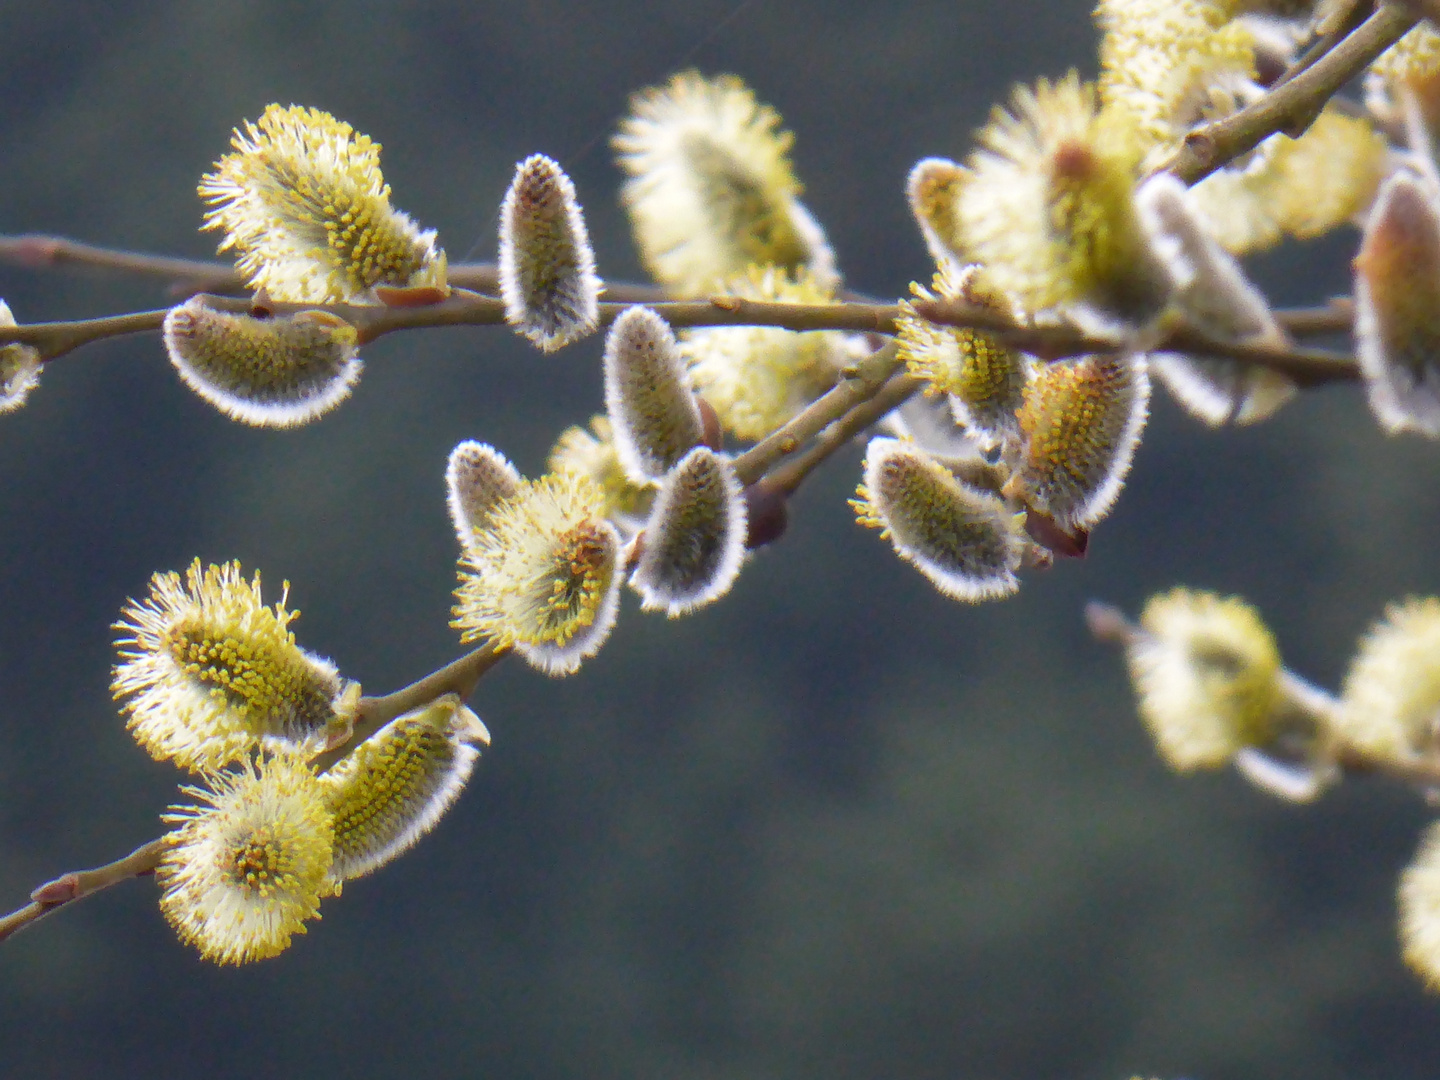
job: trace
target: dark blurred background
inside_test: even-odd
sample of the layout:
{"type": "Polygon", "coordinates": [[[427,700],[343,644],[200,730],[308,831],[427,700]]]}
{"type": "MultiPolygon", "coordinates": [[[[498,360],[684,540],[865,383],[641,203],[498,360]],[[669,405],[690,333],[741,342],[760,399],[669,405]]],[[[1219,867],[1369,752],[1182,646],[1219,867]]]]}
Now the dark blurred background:
{"type": "MultiPolygon", "coordinates": [[[[1440,446],[1381,436],[1354,388],[1310,392],[1260,429],[1210,433],[1158,396],[1126,493],[1084,560],[1028,577],[1017,599],[973,608],[944,600],[847,510],[860,450],[841,456],[799,495],[789,536],[753,560],[723,603],[672,624],[627,603],[611,643],[574,678],[551,681],[519,664],[503,665],[472,701],[496,737],[465,795],[435,833],[399,862],[348,887],[283,957],[242,969],[214,969],[177,941],[158,913],[152,882],[129,883],[50,919],[0,948],[0,1075],[9,1076],[873,1078],[1421,1078],[1440,1070],[1440,1001],[1402,968],[1394,937],[1394,885],[1429,815],[1415,795],[1377,781],[1349,783],[1310,809],[1276,804],[1228,773],[1181,780],[1165,771],[1140,727],[1119,658],[1087,640],[1080,609],[1093,596],[1135,607],[1176,582],[1245,594],[1269,617],[1292,667],[1334,687],[1357,636],[1391,598],[1435,591],[1440,446]]],[[[971,132],[1013,81],[1095,66],[1088,0],[975,3],[293,3],[116,5],[0,3],[0,232],[50,231],[109,245],[209,256],[195,186],[240,122],[273,101],[321,106],[381,141],[396,204],[438,231],[452,258],[493,258],[496,211],[517,159],[554,154],[576,180],[606,277],[638,278],[607,141],[632,92],[688,65],[741,74],[797,133],[795,163],[852,287],[894,297],[932,270],[902,200],[904,175],[922,155],[967,153],[971,132]]],[[[479,437],[537,473],[557,432],[600,409],[599,338],[544,357],[501,329],[397,334],[366,350],[367,371],[352,400],[321,422],[287,433],[231,424],[179,384],[153,335],[93,346],[53,364],[28,407],[0,423],[0,907],[62,870],[104,862],[152,836],[179,777],[133,744],[108,695],[113,619],[155,570],[234,558],[292,586],[300,640],[376,693],[399,687],[461,651],[447,623],[456,548],[444,510],[442,468],[454,442],[479,437]]],[[[0,270],[0,291],[24,322],[161,306],[157,285],[91,274],[0,270]]],[[[1276,303],[1308,302],[1348,289],[1352,232],[1253,265],[1276,303]]]]}

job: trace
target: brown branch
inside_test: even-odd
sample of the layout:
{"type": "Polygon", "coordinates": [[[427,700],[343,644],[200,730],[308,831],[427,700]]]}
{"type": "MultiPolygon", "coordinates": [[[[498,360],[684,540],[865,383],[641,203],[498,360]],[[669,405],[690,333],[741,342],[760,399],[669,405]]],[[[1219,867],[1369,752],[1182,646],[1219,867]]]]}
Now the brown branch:
{"type": "Polygon", "coordinates": [[[1298,336],[1336,334],[1349,334],[1353,332],[1354,306],[1351,297],[1333,297],[1326,304],[1314,307],[1276,310],[1274,314],[1278,323],[1288,334],[1298,336]]]}
{"type": "Polygon", "coordinates": [[[1418,17],[1426,19],[1440,29],[1440,0],[1401,0],[1404,6],[1408,7],[1410,11],[1418,17]]]}
{"type": "Polygon", "coordinates": [[[30,904],[0,919],[0,941],[62,907],[126,880],[154,872],[169,844],[165,836],[145,844],[123,858],[94,869],[70,872],[34,890],[30,904]]]}
{"type": "MultiPolygon", "coordinates": [[[[203,292],[234,294],[250,291],[231,263],[219,260],[197,260],[97,246],[58,236],[42,234],[0,235],[0,263],[34,268],[75,266],[164,279],[169,283],[168,293],[181,297],[203,292]]],[[[499,287],[498,267],[492,263],[462,263],[449,266],[447,276],[451,286],[496,294],[499,287]]],[[[671,299],[666,290],[650,285],[619,282],[605,284],[603,296],[610,301],[651,303],[671,299]]]]}
{"type": "MultiPolygon", "coordinates": [[[[1304,386],[1360,379],[1359,367],[1352,356],[1336,352],[1218,341],[1182,325],[1170,331],[1146,351],[1168,351],[1209,358],[1231,359],[1279,371],[1304,386]]],[[[1114,351],[1127,347],[1122,343],[1089,337],[1069,326],[1018,326],[1003,314],[969,304],[961,300],[913,301],[916,312],[933,323],[985,330],[1015,348],[1048,358],[1114,351]]]]}
{"type": "Polygon", "coordinates": [[[1294,138],[1305,131],[1322,110],[1326,101],[1413,27],[1419,18],[1397,4],[1382,3],[1366,21],[1293,79],[1238,112],[1188,133],[1178,151],[1159,168],[1170,171],[1189,186],[1257,146],[1265,139],[1282,131],[1294,138]]]}
{"type": "Polygon", "coordinates": [[[488,643],[446,666],[399,690],[382,697],[362,697],[351,734],[347,742],[315,757],[310,763],[317,772],[325,772],[396,717],[426,705],[447,693],[455,693],[463,700],[472,694],[480,679],[511,651],[488,643]]]}
{"type": "Polygon", "coordinates": [[[788,496],[794,493],[808,476],[834,453],[923,388],[924,381],[907,374],[898,374],[891,377],[873,397],[856,405],[822,430],[808,450],[766,475],[764,482],[773,490],[788,496]]]}
{"type": "Polygon", "coordinates": [[[892,341],[858,363],[845,370],[836,386],[817,399],[791,420],[736,458],[734,466],[741,483],[747,485],[755,483],[776,463],[794,452],[832,423],[875,396],[903,363],[898,356],[898,345],[892,341]]]}

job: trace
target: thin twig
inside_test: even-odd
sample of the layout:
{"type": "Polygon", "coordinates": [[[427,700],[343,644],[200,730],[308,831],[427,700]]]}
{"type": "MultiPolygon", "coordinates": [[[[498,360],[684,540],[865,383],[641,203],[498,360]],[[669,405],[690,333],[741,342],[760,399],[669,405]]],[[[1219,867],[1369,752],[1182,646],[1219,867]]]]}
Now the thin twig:
{"type": "Polygon", "coordinates": [[[1326,101],[1417,24],[1417,16],[1397,5],[1383,2],[1367,20],[1300,75],[1234,114],[1190,132],[1172,158],[1161,166],[1190,186],[1224,165],[1246,153],[1280,130],[1294,137],[1306,130],[1322,110],[1326,101]]]}
{"type": "Polygon", "coordinates": [[[827,426],[876,395],[903,363],[898,356],[898,345],[892,341],[845,371],[837,384],[791,420],[736,458],[734,466],[741,483],[747,485],[756,482],[777,462],[793,453],[827,426]]]}
{"type": "MultiPolygon", "coordinates": [[[[1359,366],[1351,355],[1330,351],[1219,341],[1180,324],[1152,347],[1154,351],[1177,352],[1195,356],[1236,360],[1282,372],[1303,386],[1360,379],[1359,366]]],[[[1128,349],[1126,343],[1088,337],[1070,326],[1018,326],[1005,315],[958,300],[913,301],[916,312],[929,321],[940,324],[986,330],[1013,347],[1041,356],[1051,358],[1128,349]]]]}
{"type": "Polygon", "coordinates": [[[838,450],[923,388],[924,381],[907,374],[898,374],[891,377],[873,397],[857,405],[822,430],[808,450],[767,474],[765,481],[772,489],[788,496],[794,492],[814,470],[838,450]]]}
{"type": "Polygon", "coordinates": [[[481,678],[509,653],[509,649],[487,643],[435,672],[397,691],[382,697],[363,697],[360,702],[349,741],[312,759],[311,764],[316,772],[325,772],[396,717],[426,705],[447,693],[457,694],[462,700],[470,697],[481,678]]]}
{"type": "MultiPolygon", "coordinates": [[[[169,293],[180,298],[202,292],[234,294],[248,292],[248,286],[231,263],[219,260],[197,260],[98,246],[55,235],[39,234],[0,235],[0,263],[31,267],[55,267],[76,266],[167,280],[169,293]]],[[[446,276],[451,286],[495,294],[499,287],[498,267],[492,263],[460,263],[449,266],[446,276]]],[[[619,282],[604,285],[604,297],[610,301],[651,303],[672,299],[666,290],[650,285],[619,282]]]]}
{"type": "Polygon", "coordinates": [[[165,836],[149,842],[123,858],[93,869],[70,872],[37,888],[32,894],[32,903],[0,919],[0,941],[62,907],[126,880],[154,872],[169,844],[165,836]]]}

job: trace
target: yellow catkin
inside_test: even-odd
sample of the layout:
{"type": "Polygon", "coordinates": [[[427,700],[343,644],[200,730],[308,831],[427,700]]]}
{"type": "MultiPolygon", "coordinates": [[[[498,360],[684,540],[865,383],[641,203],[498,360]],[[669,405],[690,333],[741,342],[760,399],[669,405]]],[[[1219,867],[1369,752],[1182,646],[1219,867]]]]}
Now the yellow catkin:
{"type": "Polygon", "coordinates": [[[252,288],[264,288],[274,300],[297,302],[368,302],[375,286],[446,288],[446,261],[432,231],[421,232],[411,218],[389,206],[390,190],[379,169],[380,145],[322,110],[275,104],[233,136],[234,152],[223,156],[199,186],[199,195],[214,207],[206,215],[206,228],[224,232],[220,250],[235,250],[239,255],[237,266],[252,288]]]}
{"type": "Polygon", "coordinates": [[[182,790],[197,800],[196,804],[175,807],[163,819],[180,825],[156,872],[162,888],[161,911],[183,940],[197,947],[204,958],[222,964],[238,964],[274,956],[285,950],[294,934],[305,932],[304,922],[318,917],[319,900],[330,892],[333,826],[316,777],[301,759],[286,754],[231,772],[211,775],[208,788],[188,787],[182,790]]]}

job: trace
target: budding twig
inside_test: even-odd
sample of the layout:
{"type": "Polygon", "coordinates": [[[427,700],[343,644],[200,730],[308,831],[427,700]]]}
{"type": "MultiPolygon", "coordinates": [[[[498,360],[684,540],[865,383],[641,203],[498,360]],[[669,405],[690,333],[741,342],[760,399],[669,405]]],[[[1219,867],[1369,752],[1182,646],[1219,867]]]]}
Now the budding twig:
{"type": "MultiPolygon", "coordinates": [[[[480,679],[510,651],[487,644],[408,686],[383,697],[362,697],[350,741],[318,757],[311,763],[319,773],[325,771],[398,716],[431,702],[449,692],[468,698],[480,679]]],[[[30,904],[0,918],[0,941],[61,907],[127,880],[154,872],[169,845],[168,837],[159,837],[121,859],[93,869],[70,872],[34,890],[30,904]]]]}
{"type": "Polygon", "coordinates": [[[871,398],[854,406],[822,430],[808,450],[768,474],[765,481],[772,489],[786,495],[792,494],[815,468],[861,433],[923,388],[924,381],[906,374],[898,374],[890,377],[871,398]]]}
{"type": "Polygon", "coordinates": [[[1226,118],[1198,128],[1187,135],[1178,151],[1156,171],[1168,170],[1188,185],[1194,184],[1228,162],[1250,151],[1266,138],[1281,130],[1294,138],[1307,129],[1322,110],[1326,101],[1418,23],[1418,17],[1400,5],[1382,2],[1373,15],[1302,72],[1252,104],[1226,118]]]}
{"type": "Polygon", "coordinates": [[[151,873],[156,869],[168,845],[167,838],[161,837],[142,846],[123,858],[93,869],[70,872],[37,888],[32,894],[32,903],[0,919],[0,941],[62,907],[126,880],[151,873]]]}

